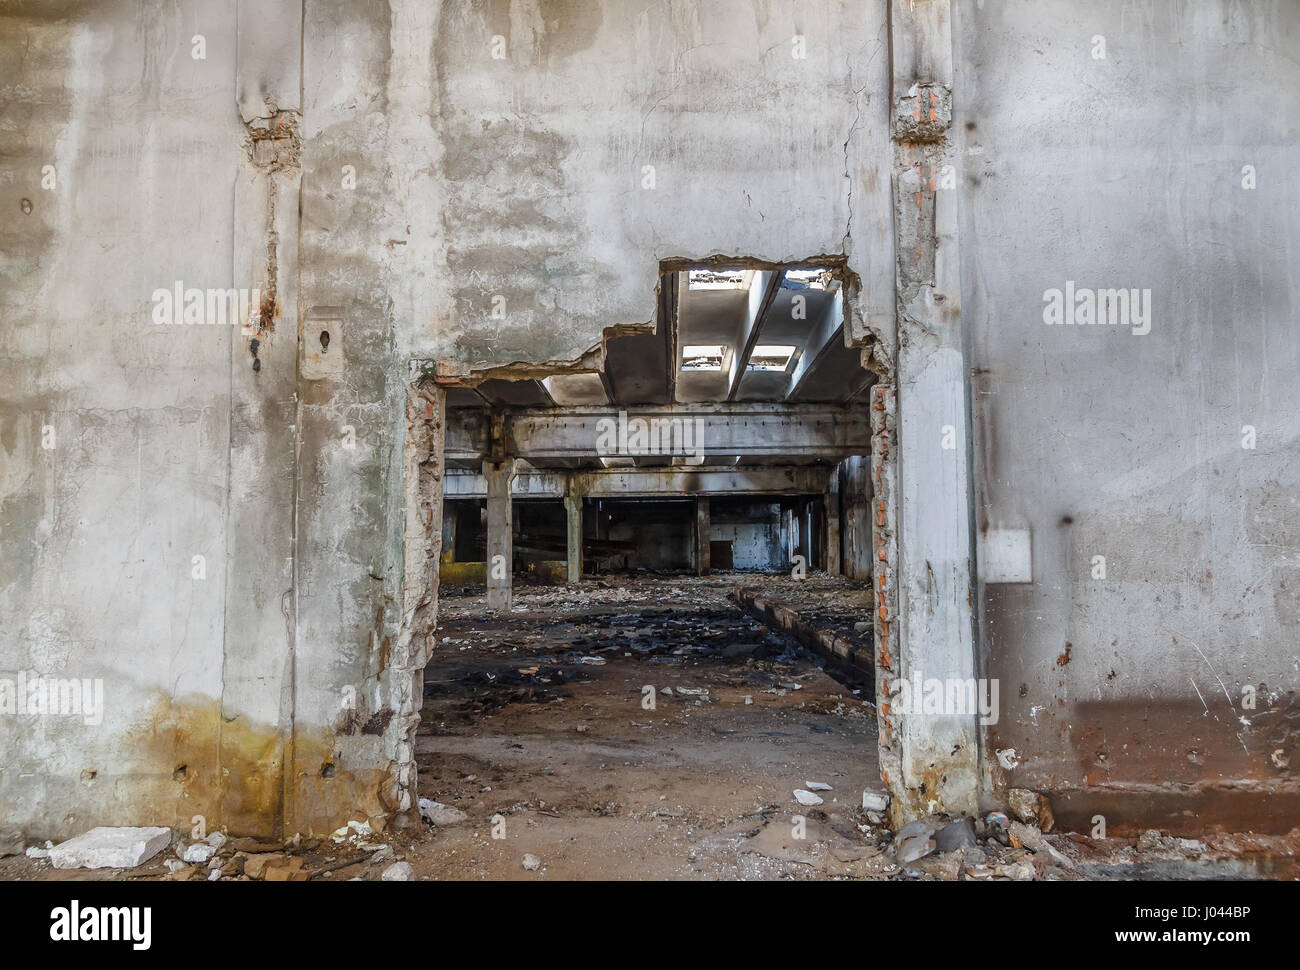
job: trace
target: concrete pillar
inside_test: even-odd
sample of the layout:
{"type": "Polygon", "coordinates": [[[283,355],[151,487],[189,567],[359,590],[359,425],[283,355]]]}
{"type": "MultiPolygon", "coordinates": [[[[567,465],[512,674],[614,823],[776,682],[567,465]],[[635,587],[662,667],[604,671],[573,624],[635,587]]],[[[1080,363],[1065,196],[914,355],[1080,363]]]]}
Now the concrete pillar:
{"type": "Polygon", "coordinates": [[[575,484],[571,479],[569,489],[564,501],[567,514],[567,583],[576,584],[581,581],[583,561],[582,554],[583,522],[583,499],[575,484]]]}
{"type": "Polygon", "coordinates": [[[800,546],[799,553],[803,558],[805,568],[810,570],[813,566],[812,502],[807,499],[800,499],[798,508],[800,519],[800,546]]]}
{"type": "Polygon", "coordinates": [[[711,534],[710,511],[710,498],[698,495],[696,505],[697,575],[704,575],[710,572],[711,566],[711,555],[710,546],[711,534]]]}
{"type": "Polygon", "coordinates": [[[512,535],[513,525],[511,489],[515,471],[514,458],[499,462],[483,462],[482,471],[487,484],[487,605],[489,609],[508,610],[511,603],[512,557],[512,535]]]}
{"type": "Polygon", "coordinates": [[[445,561],[455,561],[456,536],[459,507],[459,503],[444,502],[442,514],[442,553],[441,558],[445,561]]]}
{"type": "Polygon", "coordinates": [[[827,491],[823,497],[824,548],[825,556],[824,569],[830,575],[839,575],[841,571],[841,550],[839,484],[839,471],[837,467],[832,473],[827,491]]]}
{"type": "MultiPolygon", "coordinates": [[[[899,342],[896,387],[896,519],[892,530],[888,512],[875,517],[880,542],[898,538],[893,660],[900,678],[974,679],[975,661],[972,616],[972,506],[969,441],[970,418],[961,299],[957,205],[952,193],[933,190],[929,174],[953,156],[948,136],[952,96],[951,2],[938,0],[925,4],[891,3],[892,126],[895,145],[894,210],[899,342]]],[[[895,719],[901,771],[890,774],[894,822],[934,812],[975,814],[978,810],[980,730],[972,713],[934,715],[911,712],[895,719]]]]}

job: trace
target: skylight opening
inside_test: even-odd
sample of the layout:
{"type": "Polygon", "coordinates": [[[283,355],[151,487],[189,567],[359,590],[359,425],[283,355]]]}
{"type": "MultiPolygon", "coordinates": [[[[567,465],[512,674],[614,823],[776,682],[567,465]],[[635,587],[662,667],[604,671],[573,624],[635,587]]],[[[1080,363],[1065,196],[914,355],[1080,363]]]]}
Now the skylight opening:
{"type": "Polygon", "coordinates": [[[830,270],[825,268],[808,268],[806,269],[792,269],[786,270],[782,281],[782,287],[789,289],[815,289],[824,290],[829,287],[832,279],[832,274],[830,270]]]}
{"type": "Polygon", "coordinates": [[[688,345],[683,348],[681,371],[722,371],[728,348],[723,345],[688,345]]]}
{"type": "Polygon", "coordinates": [[[751,355],[748,370],[780,372],[787,370],[797,347],[793,345],[756,345],[751,355]]]}
{"type": "Polygon", "coordinates": [[[754,274],[754,270],[729,270],[693,269],[689,272],[689,290],[748,290],[754,274]]]}

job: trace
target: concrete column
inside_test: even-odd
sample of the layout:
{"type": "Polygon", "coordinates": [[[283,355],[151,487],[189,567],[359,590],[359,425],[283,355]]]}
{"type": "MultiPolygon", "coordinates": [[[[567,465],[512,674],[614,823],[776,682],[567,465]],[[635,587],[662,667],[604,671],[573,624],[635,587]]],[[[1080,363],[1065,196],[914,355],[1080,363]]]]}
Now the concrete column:
{"type": "Polygon", "coordinates": [[[710,499],[703,496],[698,496],[696,506],[697,574],[702,575],[709,573],[711,568],[711,558],[710,545],[711,533],[710,510],[710,499]]]}
{"type": "Polygon", "coordinates": [[[839,472],[838,468],[832,472],[827,492],[823,495],[823,519],[825,534],[824,543],[825,559],[824,568],[829,575],[840,575],[841,569],[840,497],[839,492],[839,472]]]}
{"type": "Polygon", "coordinates": [[[441,558],[445,561],[454,561],[459,504],[451,502],[444,502],[442,514],[442,553],[441,558]]]}
{"type": "Polygon", "coordinates": [[[481,468],[487,484],[487,603],[488,609],[509,610],[511,602],[512,560],[512,535],[513,525],[511,489],[515,471],[514,458],[499,462],[484,462],[481,468]]]}
{"type": "Polygon", "coordinates": [[[569,489],[564,501],[567,514],[567,583],[576,584],[581,581],[583,561],[582,554],[583,524],[583,497],[576,487],[576,483],[570,480],[569,489]]]}
{"type": "MultiPolygon", "coordinates": [[[[961,300],[957,203],[952,192],[935,192],[929,177],[954,155],[948,137],[952,97],[951,2],[936,0],[927,4],[891,3],[892,124],[895,153],[894,179],[899,347],[896,380],[896,533],[899,539],[894,660],[901,678],[973,679],[976,670],[972,615],[972,506],[969,446],[970,417],[961,300]]],[[[975,814],[978,809],[980,730],[970,713],[934,715],[911,712],[896,719],[901,772],[890,775],[895,822],[934,812],[975,814]]],[[[889,514],[875,518],[879,540],[889,540],[889,514]]]]}

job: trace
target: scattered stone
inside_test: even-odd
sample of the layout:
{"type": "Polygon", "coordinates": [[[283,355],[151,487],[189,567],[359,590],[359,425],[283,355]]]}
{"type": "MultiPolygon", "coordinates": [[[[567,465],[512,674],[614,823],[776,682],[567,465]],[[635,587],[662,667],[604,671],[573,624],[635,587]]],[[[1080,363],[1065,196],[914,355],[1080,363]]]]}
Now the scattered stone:
{"type": "Polygon", "coordinates": [[[833,790],[831,785],[823,782],[811,781],[805,781],[805,788],[811,791],[829,791],[833,790]]]}
{"type": "Polygon", "coordinates": [[[164,864],[171,874],[190,868],[186,863],[178,859],[165,859],[164,864]]]}
{"type": "Polygon", "coordinates": [[[369,837],[374,833],[368,821],[363,822],[353,820],[331,834],[331,839],[336,843],[340,843],[346,840],[369,837]]]}
{"type": "Polygon", "coordinates": [[[169,846],[172,839],[172,830],[162,827],[109,827],[101,826],[60,844],[50,851],[50,860],[55,867],[62,869],[85,868],[132,868],[142,864],[169,846]]]}
{"type": "Polygon", "coordinates": [[[1011,814],[1024,823],[1037,826],[1041,831],[1050,831],[1054,824],[1054,817],[1048,800],[1036,791],[1014,788],[1008,791],[1008,798],[1011,814]]]}
{"type": "Polygon", "coordinates": [[[960,878],[963,864],[963,857],[961,853],[956,851],[939,854],[935,854],[921,860],[918,865],[921,870],[935,878],[946,881],[956,881],[960,878]]]}
{"type": "Polygon", "coordinates": [[[897,840],[895,847],[895,857],[898,862],[905,865],[922,858],[935,851],[936,844],[933,838],[923,833],[919,833],[897,840]]]}
{"type": "Polygon", "coordinates": [[[1009,833],[1011,845],[1016,848],[1023,847],[1037,853],[1044,853],[1056,863],[1067,869],[1075,869],[1074,862],[1054,848],[1037,828],[1018,822],[1012,822],[1009,828],[1009,833]]]}
{"type": "Polygon", "coordinates": [[[872,626],[871,622],[867,621],[859,621],[854,624],[853,629],[856,634],[863,634],[871,630],[872,626]]]}
{"type": "Polygon", "coordinates": [[[810,791],[802,789],[795,789],[793,793],[796,800],[800,805],[809,806],[814,806],[823,804],[823,799],[819,796],[810,791]]]}
{"type": "Polygon", "coordinates": [[[287,863],[288,856],[283,853],[260,853],[247,855],[244,859],[243,866],[243,873],[254,880],[260,878],[267,867],[287,863]]]}
{"type": "Polygon", "coordinates": [[[434,825],[448,826],[467,820],[468,816],[465,812],[450,806],[425,798],[419,798],[419,815],[427,822],[434,825]]]}
{"type": "Polygon", "coordinates": [[[181,857],[185,862],[201,864],[208,862],[222,847],[226,842],[225,834],[218,832],[212,832],[202,841],[191,844],[183,850],[181,857]]]}
{"type": "Polygon", "coordinates": [[[376,865],[381,864],[390,860],[394,857],[394,852],[392,848],[388,846],[383,846],[373,853],[370,859],[370,865],[376,865]]]}
{"type": "Polygon", "coordinates": [[[1138,849],[1145,852],[1152,852],[1159,851],[1164,848],[1164,840],[1159,830],[1153,829],[1148,829],[1142,833],[1137,844],[1138,849]]]}
{"type": "Polygon", "coordinates": [[[394,863],[385,869],[381,875],[381,881],[413,881],[415,877],[413,867],[407,862],[402,861],[394,863]]]}
{"type": "Polygon", "coordinates": [[[230,841],[230,846],[235,852],[254,853],[265,853],[278,851],[283,847],[283,843],[265,841],[260,839],[249,837],[240,837],[230,841]]]}
{"type": "Polygon", "coordinates": [[[1010,879],[1016,881],[1032,881],[1035,877],[1035,871],[1032,863],[1022,861],[1010,864],[1000,864],[995,866],[993,872],[995,876],[1010,879]]]}
{"type": "Polygon", "coordinates": [[[928,838],[933,836],[936,831],[946,823],[946,818],[935,816],[928,816],[908,823],[901,827],[896,835],[896,839],[905,839],[920,835],[928,838]]]}
{"type": "Polygon", "coordinates": [[[210,870],[207,881],[218,881],[222,875],[220,868],[215,868],[210,870]]]}
{"type": "Polygon", "coordinates": [[[263,869],[263,881],[270,882],[307,881],[310,877],[310,873],[303,871],[304,861],[301,857],[287,857],[282,861],[271,862],[263,869]]]}
{"type": "Polygon", "coordinates": [[[862,798],[862,807],[864,811],[870,812],[883,813],[887,810],[890,803],[890,794],[868,789],[863,791],[862,798]]]}
{"type": "Polygon", "coordinates": [[[973,846],[978,844],[971,819],[963,817],[953,820],[935,833],[934,838],[936,845],[936,851],[940,853],[947,853],[973,846]]]}
{"type": "Polygon", "coordinates": [[[26,849],[25,855],[29,858],[36,859],[48,859],[53,848],[52,842],[47,841],[44,847],[33,846],[26,849]]]}
{"type": "Polygon", "coordinates": [[[529,871],[538,871],[541,867],[542,863],[539,857],[528,852],[523,858],[522,862],[523,868],[529,871]]]}

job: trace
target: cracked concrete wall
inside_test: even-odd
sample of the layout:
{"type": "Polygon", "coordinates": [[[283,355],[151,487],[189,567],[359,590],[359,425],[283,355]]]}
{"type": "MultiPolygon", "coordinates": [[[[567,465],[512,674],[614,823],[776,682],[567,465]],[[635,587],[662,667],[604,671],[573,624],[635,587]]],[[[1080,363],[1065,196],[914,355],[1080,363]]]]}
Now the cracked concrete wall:
{"type": "Polygon", "coordinates": [[[429,610],[428,537],[409,483],[441,475],[434,452],[412,458],[411,446],[438,434],[440,394],[421,397],[435,412],[409,427],[411,357],[443,359],[451,371],[495,363],[571,360],[598,345],[607,328],[652,321],[659,259],[717,253],[773,260],[845,253],[857,282],[850,321],[859,340],[893,315],[888,205],[887,160],[864,149],[887,125],[887,58],[884,2],[657,4],[341,2],[72,4],[11,4],[3,18],[5,254],[0,564],[0,672],[104,678],[106,715],[98,727],[53,718],[1,719],[0,804],[36,837],[58,837],[94,824],[188,824],[193,815],[243,831],[308,830],[407,808],[412,778],[408,734],[416,716],[429,610]],[[150,295],[177,281],[185,288],[251,290],[252,318],[218,326],[156,325],[150,295]],[[40,188],[44,165],[57,170],[57,188],[40,188]]]}
{"type": "MultiPolygon", "coordinates": [[[[402,571],[421,567],[404,555],[402,491],[402,412],[412,359],[437,360],[444,375],[495,365],[574,361],[599,345],[608,328],[652,322],[660,259],[727,254],[776,261],[845,252],[858,283],[854,313],[878,329],[893,310],[887,168],[860,148],[874,136],[884,142],[888,120],[885,5],[750,3],[695,4],[498,2],[442,4],[310,0],[305,19],[301,286],[305,345],[313,351],[321,328],[341,335],[341,372],[303,384],[299,544],[297,716],[315,720],[336,710],[340,691],[364,682],[359,716],[393,715],[377,737],[335,734],[336,764],[387,763],[382,811],[399,811],[411,773],[408,738],[428,636],[403,618],[402,571]],[[355,451],[339,448],[344,424],[356,433],[355,451]],[[807,58],[792,57],[794,36],[803,35],[807,58]],[[389,644],[410,643],[401,660],[389,644]]],[[[301,804],[346,787],[302,764],[296,772],[301,804]]]]}
{"type": "Polygon", "coordinates": [[[963,312],[970,332],[982,624],[988,675],[1001,679],[1001,718],[984,733],[984,772],[990,784],[1054,790],[1057,822],[1091,829],[1091,815],[1104,813],[1110,828],[1217,823],[1262,829],[1294,822],[1300,619],[1300,465],[1296,460],[1300,409],[1294,268],[1300,225],[1295,158],[1300,7],[1288,2],[1174,4],[1013,0],[956,6],[954,123],[961,202],[963,312]],[[1081,288],[1151,288],[1151,328],[1045,324],[1044,292],[1069,280],[1081,288]],[[994,581],[991,571],[1027,568],[1034,582],[994,581]]]}
{"type": "MultiPolygon", "coordinates": [[[[1001,680],[1002,719],[982,739],[983,796],[1006,786],[1134,791],[1160,783],[1289,785],[1297,618],[1294,342],[1286,270],[1296,234],[1295,175],[1286,167],[1297,67],[1282,54],[1300,19],[1289,5],[1105,3],[1086,16],[1063,2],[954,3],[951,65],[926,29],[895,33],[892,70],[885,2],[419,2],[307,3],[14,4],[0,20],[4,272],[0,401],[0,679],[21,671],[104,679],[106,709],[101,726],[58,717],[0,718],[0,804],[35,835],[55,838],[97,823],[186,823],[195,813],[242,830],[321,830],[362,815],[391,817],[410,805],[412,728],[432,606],[438,494],[441,394],[411,387],[410,359],[442,360],[444,370],[578,359],[611,327],[651,321],[659,259],[720,253],[775,261],[845,253],[852,282],[848,331],[887,379],[874,394],[877,547],[882,665],[905,670],[909,601],[932,608],[916,528],[937,523],[899,500],[928,467],[907,449],[939,439],[954,386],[971,394],[981,651],[977,669],[1001,680]],[[1156,312],[1147,335],[1043,324],[1043,292],[1066,282],[1153,288],[1156,312]],[[258,289],[257,317],[246,326],[158,326],[150,294],[179,280],[187,286],[258,289]],[[920,390],[937,351],[945,368],[935,408],[920,390]],[[1035,585],[1005,581],[1026,551],[1035,585]],[[1260,689],[1253,715],[1239,701],[1246,684],[1260,689]],[[892,73],[914,65],[915,92],[892,73]]],[[[885,735],[887,770],[924,779],[901,737],[885,735]]],[[[961,550],[950,550],[944,595],[961,588],[961,550]]],[[[906,4],[919,23],[949,4],[906,4]]]]}

